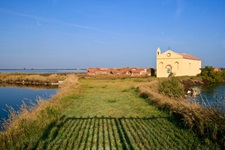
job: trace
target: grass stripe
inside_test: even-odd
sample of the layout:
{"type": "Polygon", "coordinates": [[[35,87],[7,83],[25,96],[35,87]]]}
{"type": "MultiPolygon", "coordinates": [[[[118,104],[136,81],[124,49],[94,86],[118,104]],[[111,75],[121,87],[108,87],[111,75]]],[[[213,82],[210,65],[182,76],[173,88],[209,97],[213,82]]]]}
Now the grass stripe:
{"type": "Polygon", "coordinates": [[[89,121],[87,132],[85,139],[84,145],[83,149],[86,150],[88,145],[89,145],[88,141],[90,133],[90,131],[93,120],[94,119],[90,118],[89,121]]]}
{"type": "Polygon", "coordinates": [[[118,130],[116,127],[115,119],[109,119],[110,123],[110,125],[112,133],[113,136],[112,136],[114,143],[113,145],[112,143],[112,147],[115,143],[115,148],[118,149],[119,149],[118,144],[120,143],[121,145],[122,141],[119,139],[119,135],[116,134],[120,133],[116,130],[118,130]],[[120,140],[117,140],[118,139],[120,140]]]}
{"type": "Polygon", "coordinates": [[[84,132],[85,127],[87,123],[86,119],[82,118],[81,117],[78,121],[82,122],[77,130],[76,135],[73,140],[72,149],[78,149],[78,145],[79,146],[82,139],[81,138],[84,132]]]}
{"type": "Polygon", "coordinates": [[[83,128],[82,126],[82,131],[81,129],[82,133],[80,137],[80,140],[76,140],[79,141],[78,144],[79,142],[78,147],[77,149],[80,149],[81,145],[83,142],[84,140],[85,142],[84,136],[85,138],[85,132],[86,132],[88,128],[87,125],[88,127],[89,118],[85,119],[84,118],[85,123],[83,128]]]}
{"type": "Polygon", "coordinates": [[[150,148],[150,143],[147,138],[147,134],[143,131],[142,126],[141,124],[137,124],[137,120],[139,119],[134,119],[136,120],[130,120],[131,125],[132,127],[137,133],[142,142],[143,146],[144,144],[145,149],[150,149],[151,147],[150,148]]]}
{"type": "Polygon", "coordinates": [[[138,119],[138,121],[137,119],[135,123],[138,125],[141,125],[141,128],[143,132],[144,132],[150,147],[156,147],[156,143],[157,144],[155,140],[155,138],[151,132],[151,130],[148,130],[140,120],[142,119],[138,119]]]}
{"type": "Polygon", "coordinates": [[[91,141],[90,148],[91,150],[93,147],[94,142],[95,130],[96,124],[96,120],[97,119],[93,118],[94,122],[92,133],[91,141]]]}
{"type": "Polygon", "coordinates": [[[138,136],[137,136],[135,131],[134,131],[130,125],[130,123],[126,120],[128,119],[124,119],[121,121],[122,123],[125,128],[126,129],[127,129],[128,136],[130,137],[131,141],[132,142],[135,149],[136,149],[136,146],[138,149],[142,149],[143,148],[141,144],[139,143],[140,139],[138,139],[138,136]]]}
{"type": "Polygon", "coordinates": [[[107,149],[112,150],[112,146],[111,141],[112,136],[110,131],[109,124],[109,119],[106,119],[106,128],[107,132],[108,142],[109,148],[107,149]]]}
{"type": "Polygon", "coordinates": [[[57,137],[49,144],[47,148],[50,149],[56,149],[57,145],[60,145],[60,141],[62,138],[66,138],[67,134],[69,134],[70,130],[70,129],[73,125],[73,124],[71,120],[67,120],[60,130],[59,131],[57,137]]]}
{"type": "Polygon", "coordinates": [[[74,145],[77,139],[77,138],[79,135],[80,130],[84,122],[84,120],[83,119],[79,120],[78,119],[74,119],[74,121],[78,122],[76,126],[72,132],[72,133],[69,139],[68,146],[67,144],[65,148],[69,147],[67,148],[69,149],[74,149],[74,145]]]}

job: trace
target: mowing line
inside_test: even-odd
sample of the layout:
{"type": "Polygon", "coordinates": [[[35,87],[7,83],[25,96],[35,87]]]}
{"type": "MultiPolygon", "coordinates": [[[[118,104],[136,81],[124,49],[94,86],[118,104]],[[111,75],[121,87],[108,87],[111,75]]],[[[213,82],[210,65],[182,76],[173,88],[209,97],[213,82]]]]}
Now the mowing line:
{"type": "Polygon", "coordinates": [[[122,143],[123,149],[126,149],[126,144],[128,144],[129,149],[133,150],[134,149],[128,136],[126,131],[123,126],[121,120],[121,118],[119,118],[115,120],[116,122],[117,129],[120,137],[120,139],[122,143]],[[124,135],[124,139],[123,137],[124,135]]]}
{"type": "Polygon", "coordinates": [[[94,119],[90,118],[88,129],[85,142],[84,147],[83,149],[86,150],[86,149],[88,142],[90,131],[90,130],[93,120],[94,119]]]}
{"type": "Polygon", "coordinates": [[[64,145],[66,140],[65,139],[68,139],[66,137],[68,136],[69,133],[70,135],[69,130],[72,126],[73,128],[73,122],[70,120],[67,121],[68,123],[69,128],[65,128],[59,132],[61,132],[60,134],[61,136],[57,135],[59,136],[53,141],[52,140],[52,145],[51,143],[49,148],[52,149],[50,148],[54,149],[58,149],[60,145],[61,147],[62,144],[60,143],[64,142],[64,145]],[[64,132],[62,131],[66,130],[66,132],[64,132]],[[63,142],[62,139],[64,139],[63,142]],[[67,132],[68,134],[66,134],[67,132]],[[62,138],[60,137],[64,137],[62,138]]]}
{"type": "Polygon", "coordinates": [[[100,128],[99,130],[100,126],[100,121],[101,120],[97,119],[97,146],[96,144],[97,148],[96,149],[100,148],[99,147],[99,135],[100,137],[99,132],[100,128]]]}
{"type": "MultiPolygon", "coordinates": [[[[82,143],[82,142],[84,139],[83,140],[85,132],[86,131],[89,120],[89,116],[87,119],[84,119],[85,123],[83,128],[82,126],[81,132],[82,130],[82,136],[81,134],[80,139],[81,140],[76,140],[80,142],[78,142],[79,144],[77,149],[80,149],[80,147],[82,143]]],[[[79,139],[79,137],[77,138],[79,139]]]]}
{"type": "Polygon", "coordinates": [[[136,131],[139,138],[142,143],[142,144],[145,148],[146,149],[150,149],[149,145],[149,141],[147,140],[146,135],[141,128],[141,124],[139,124],[139,126],[135,123],[133,122],[136,122],[137,119],[133,119],[128,121],[130,122],[132,129],[133,127],[134,131],[136,131]]]}
{"type": "MultiPolygon", "coordinates": [[[[66,142],[62,144],[62,147],[70,147],[73,145],[70,143],[73,143],[72,137],[77,133],[75,132],[76,130],[79,126],[80,122],[76,120],[72,120],[71,118],[71,120],[73,124],[72,129],[69,133],[68,136],[65,137],[66,142]]],[[[59,149],[61,145],[58,145],[58,147],[59,149]]]]}
{"type": "Polygon", "coordinates": [[[144,122],[146,121],[142,119],[137,121],[141,123],[139,124],[142,124],[143,130],[144,128],[146,133],[147,132],[149,136],[150,138],[151,136],[151,140],[149,137],[149,141],[153,141],[153,144],[156,148],[158,144],[159,144],[157,140],[157,138],[150,127],[149,129],[144,122]]]}
{"type": "Polygon", "coordinates": [[[130,138],[128,138],[135,141],[133,143],[139,148],[137,149],[142,149],[142,145],[140,145],[138,141],[136,136],[134,135],[135,133],[135,131],[131,129],[131,128],[126,120],[128,119],[125,119],[121,120],[121,122],[125,128],[126,129],[128,129],[128,137],[130,134],[130,138]]]}
{"type": "Polygon", "coordinates": [[[160,125],[155,125],[154,122],[154,120],[147,120],[142,122],[147,126],[145,127],[149,128],[152,132],[152,133],[155,137],[161,144],[160,146],[164,146],[161,148],[167,148],[167,145],[171,145],[172,144],[168,142],[167,139],[166,140],[163,136],[167,135],[167,132],[164,133],[160,132],[161,127],[160,129],[159,126],[160,125]]]}
{"type": "MultiPolygon", "coordinates": [[[[151,123],[151,125],[153,129],[151,130],[153,130],[160,135],[162,135],[161,137],[163,141],[164,146],[165,144],[171,146],[169,145],[173,145],[173,143],[177,143],[171,138],[171,134],[168,133],[170,133],[169,130],[170,129],[172,128],[168,128],[169,126],[162,127],[161,125],[163,124],[162,121],[158,121],[160,120],[157,118],[153,119],[155,120],[149,120],[145,121],[148,122],[148,125],[150,121],[151,123]],[[168,135],[166,139],[164,136],[166,135],[168,135]]],[[[161,118],[159,119],[161,120],[161,118]]]]}
{"type": "MultiPolygon", "coordinates": [[[[117,137],[116,137],[116,133],[119,133],[114,130],[119,130],[116,128],[115,119],[112,119],[111,117],[109,121],[110,121],[110,126],[111,126],[112,134],[113,134],[113,139],[117,150],[118,148],[117,140],[116,141],[117,137]],[[115,128],[116,128],[116,129],[115,128]]],[[[119,139],[119,142],[122,143],[122,141],[119,139]]],[[[119,135],[118,136],[119,137],[119,135]]]]}
{"type": "MultiPolygon", "coordinates": [[[[165,140],[167,144],[168,145],[172,147],[174,147],[170,145],[172,145],[181,146],[182,150],[184,148],[188,148],[188,146],[183,147],[184,145],[182,144],[186,143],[183,139],[182,142],[180,138],[179,140],[177,137],[174,136],[178,133],[174,132],[176,129],[175,127],[171,128],[168,127],[174,126],[173,125],[169,123],[171,122],[166,122],[166,124],[170,124],[168,125],[164,127],[160,126],[160,128],[159,133],[163,135],[166,133],[167,133],[168,137],[166,138],[163,136],[163,137],[165,140]]],[[[154,123],[153,121],[153,125],[156,126],[157,126],[157,123],[161,125],[162,123],[157,119],[154,123]]]]}
{"type": "Polygon", "coordinates": [[[97,119],[93,118],[94,122],[92,133],[91,144],[90,145],[90,149],[94,148],[93,147],[94,138],[95,132],[95,128],[96,120],[97,119]]]}
{"type": "Polygon", "coordinates": [[[86,119],[81,117],[79,120],[79,121],[82,120],[83,121],[78,130],[75,138],[74,139],[74,143],[72,149],[80,149],[77,147],[81,145],[80,144],[82,141],[82,137],[84,133],[86,124],[87,124],[87,120],[86,119]]]}
{"type": "Polygon", "coordinates": [[[53,149],[57,147],[58,143],[60,143],[60,141],[58,140],[62,139],[66,139],[63,137],[68,134],[69,130],[72,126],[73,125],[71,120],[67,120],[69,121],[66,121],[62,128],[60,130],[56,138],[52,141],[51,142],[48,147],[49,149],[53,149]]]}
{"type": "Polygon", "coordinates": [[[144,136],[148,142],[148,143],[150,147],[150,148],[155,146],[156,148],[156,143],[153,137],[152,136],[151,132],[149,131],[151,130],[147,130],[145,126],[144,127],[143,123],[139,123],[141,122],[139,121],[143,119],[139,119],[137,120],[133,123],[137,125],[136,126],[140,125],[141,129],[142,132],[144,136]],[[152,140],[153,144],[151,142],[152,140]]]}
{"type": "Polygon", "coordinates": [[[102,116],[102,127],[103,141],[102,145],[103,143],[103,149],[105,149],[105,133],[104,122],[104,118],[102,116]]]}
{"type": "Polygon", "coordinates": [[[70,144],[71,145],[70,147],[71,147],[70,149],[74,149],[74,146],[79,136],[82,127],[84,123],[84,119],[81,118],[76,120],[77,121],[79,122],[79,126],[78,128],[77,131],[75,130],[73,135],[76,134],[73,139],[70,140],[72,140],[72,143],[70,144]],[[76,132],[75,131],[76,131],[76,132]]]}
{"type": "Polygon", "coordinates": [[[106,124],[108,136],[109,145],[109,149],[112,150],[111,138],[110,137],[109,122],[108,124],[109,119],[106,119],[106,124]]]}

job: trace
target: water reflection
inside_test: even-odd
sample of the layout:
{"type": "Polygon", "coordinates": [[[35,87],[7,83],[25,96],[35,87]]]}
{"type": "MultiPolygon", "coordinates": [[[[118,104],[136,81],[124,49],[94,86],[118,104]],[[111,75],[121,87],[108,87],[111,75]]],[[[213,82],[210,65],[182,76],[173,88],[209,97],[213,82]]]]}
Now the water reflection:
{"type": "Polygon", "coordinates": [[[15,85],[10,84],[10,86],[7,84],[0,84],[0,127],[2,124],[3,118],[7,119],[8,117],[8,110],[7,105],[13,107],[16,111],[20,109],[19,108],[23,103],[23,102],[29,106],[33,103],[36,103],[36,100],[41,97],[43,99],[49,99],[52,95],[56,94],[57,90],[57,86],[43,86],[37,85],[39,86],[29,85],[30,86],[22,85],[18,85],[20,86],[13,84],[15,85]]]}
{"type": "Polygon", "coordinates": [[[208,107],[212,107],[221,111],[224,113],[225,113],[225,84],[216,84],[212,85],[207,85],[197,87],[200,89],[200,94],[195,97],[191,97],[191,101],[189,98],[189,102],[193,103],[197,103],[201,105],[201,106],[208,107]]]}
{"type": "Polygon", "coordinates": [[[4,83],[0,83],[0,87],[8,87],[23,88],[28,88],[36,90],[43,89],[57,89],[58,87],[58,85],[43,85],[39,84],[41,85],[35,84],[37,85],[27,84],[17,84],[11,83],[13,84],[4,83]]]}

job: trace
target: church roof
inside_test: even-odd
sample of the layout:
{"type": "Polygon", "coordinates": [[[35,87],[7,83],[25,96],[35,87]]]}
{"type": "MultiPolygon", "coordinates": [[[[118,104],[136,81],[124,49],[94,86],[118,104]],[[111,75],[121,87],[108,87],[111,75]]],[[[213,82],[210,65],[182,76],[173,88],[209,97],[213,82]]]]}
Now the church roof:
{"type": "Polygon", "coordinates": [[[199,60],[200,60],[200,59],[191,55],[183,53],[184,54],[179,54],[182,55],[183,58],[186,59],[199,60]]]}

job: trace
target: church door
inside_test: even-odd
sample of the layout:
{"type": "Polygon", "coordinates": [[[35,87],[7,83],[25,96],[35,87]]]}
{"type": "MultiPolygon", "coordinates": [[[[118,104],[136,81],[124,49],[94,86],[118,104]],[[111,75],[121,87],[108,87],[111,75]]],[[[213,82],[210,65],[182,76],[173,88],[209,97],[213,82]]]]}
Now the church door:
{"type": "Polygon", "coordinates": [[[169,77],[172,73],[172,66],[171,65],[167,65],[166,68],[167,74],[169,77]]]}

